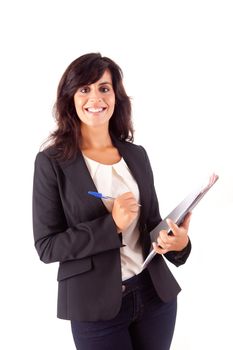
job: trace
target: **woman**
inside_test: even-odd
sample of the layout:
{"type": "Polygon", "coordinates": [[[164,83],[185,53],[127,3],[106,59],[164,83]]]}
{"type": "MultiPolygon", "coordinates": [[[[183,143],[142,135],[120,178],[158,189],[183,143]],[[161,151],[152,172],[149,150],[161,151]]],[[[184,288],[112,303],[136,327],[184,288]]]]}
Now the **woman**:
{"type": "Polygon", "coordinates": [[[166,265],[163,255],[171,262],[177,266],[184,264],[192,248],[187,234],[190,218],[189,214],[180,228],[171,221],[169,223],[174,235],[169,237],[166,231],[161,231],[157,243],[153,248],[158,253],[143,272],[141,265],[151,249],[150,232],[161,220],[150,164],[146,152],[142,147],[133,144],[133,131],[131,119],[131,104],[122,84],[122,72],[118,65],[110,59],[94,53],[81,56],[69,65],[59,83],[55,108],[57,128],[51,137],[52,144],[37,155],[35,165],[33,196],[33,217],[35,246],[42,261],[47,263],[59,261],[58,279],[59,283],[58,298],[58,318],[71,320],[72,332],[77,349],[82,350],[115,349],[166,350],[170,348],[176,317],[176,298],[180,288],[166,265]],[[89,191],[97,191],[114,198],[99,199],[90,195],[89,191]]]}

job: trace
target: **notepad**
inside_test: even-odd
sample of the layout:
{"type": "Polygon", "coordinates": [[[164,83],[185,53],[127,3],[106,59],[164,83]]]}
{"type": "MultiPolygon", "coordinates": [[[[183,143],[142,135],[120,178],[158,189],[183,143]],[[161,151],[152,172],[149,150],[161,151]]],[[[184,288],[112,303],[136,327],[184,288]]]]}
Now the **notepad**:
{"type": "MultiPolygon", "coordinates": [[[[167,230],[168,234],[172,234],[171,230],[167,224],[166,219],[169,218],[177,224],[178,226],[181,225],[187,213],[192,211],[209,190],[216,182],[220,176],[214,174],[209,178],[209,182],[205,185],[198,188],[189,194],[178,206],[174,208],[170,214],[166,216],[166,218],[161,221],[150,233],[151,241],[156,242],[158,237],[161,230],[167,230]]],[[[143,269],[146,267],[156,254],[156,253],[153,249],[143,263],[142,267],[143,269]]]]}

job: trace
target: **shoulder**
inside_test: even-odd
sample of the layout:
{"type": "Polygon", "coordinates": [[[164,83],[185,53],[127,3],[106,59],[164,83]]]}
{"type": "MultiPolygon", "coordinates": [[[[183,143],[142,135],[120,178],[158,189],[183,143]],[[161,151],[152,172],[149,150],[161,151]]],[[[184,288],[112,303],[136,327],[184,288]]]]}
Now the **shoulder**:
{"type": "Polygon", "coordinates": [[[37,153],[35,160],[35,168],[43,168],[47,171],[52,172],[57,174],[61,172],[67,167],[71,165],[77,161],[80,157],[81,152],[79,151],[74,157],[70,159],[62,160],[58,158],[59,153],[57,149],[53,146],[51,146],[37,153]]]}
{"type": "Polygon", "coordinates": [[[37,153],[35,159],[35,169],[38,170],[54,173],[58,163],[55,158],[56,152],[54,148],[53,147],[49,147],[37,153]]]}
{"type": "Polygon", "coordinates": [[[51,162],[53,157],[51,151],[51,149],[50,148],[40,151],[36,154],[35,161],[36,165],[38,162],[38,164],[49,163],[51,162]]]}
{"type": "Polygon", "coordinates": [[[120,142],[117,146],[121,154],[125,157],[129,159],[133,159],[137,164],[141,164],[141,166],[144,166],[151,171],[152,171],[150,160],[148,156],[147,152],[143,146],[130,142],[124,141],[120,142]]]}
{"type": "Polygon", "coordinates": [[[120,152],[120,153],[125,154],[126,157],[127,155],[135,159],[135,161],[139,162],[140,163],[150,163],[149,160],[149,158],[145,149],[142,145],[140,145],[130,142],[124,141],[120,147],[118,147],[120,152]]]}
{"type": "Polygon", "coordinates": [[[59,161],[58,157],[59,153],[58,149],[54,146],[50,146],[37,153],[36,157],[36,161],[44,163],[45,162],[51,163],[52,164],[57,165],[60,163],[66,162],[64,161],[59,161]]]}
{"type": "Polygon", "coordinates": [[[115,143],[116,147],[120,149],[120,150],[123,149],[129,152],[138,154],[139,155],[145,156],[146,155],[146,151],[143,146],[127,141],[122,141],[117,140],[115,143]]]}

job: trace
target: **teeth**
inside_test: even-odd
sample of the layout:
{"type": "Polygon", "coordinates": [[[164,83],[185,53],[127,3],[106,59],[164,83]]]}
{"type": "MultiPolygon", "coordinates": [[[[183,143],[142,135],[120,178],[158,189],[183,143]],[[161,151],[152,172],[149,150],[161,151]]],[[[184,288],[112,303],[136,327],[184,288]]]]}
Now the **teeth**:
{"type": "Polygon", "coordinates": [[[88,112],[95,113],[104,111],[103,110],[103,108],[87,108],[88,112]]]}

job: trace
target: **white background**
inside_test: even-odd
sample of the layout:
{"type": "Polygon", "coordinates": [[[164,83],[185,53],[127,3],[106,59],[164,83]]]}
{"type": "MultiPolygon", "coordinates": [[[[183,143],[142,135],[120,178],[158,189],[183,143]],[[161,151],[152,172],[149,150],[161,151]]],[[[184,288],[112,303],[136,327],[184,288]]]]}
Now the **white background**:
{"type": "Polygon", "coordinates": [[[1,110],[1,252],[0,256],[1,270],[0,306],[1,314],[1,349],[60,350],[74,350],[69,322],[56,319],[56,303],[57,285],[56,278],[57,264],[45,265],[40,262],[33,246],[31,214],[31,196],[34,158],[40,146],[54,126],[52,111],[58,81],[69,63],[82,54],[89,52],[100,52],[116,61],[123,68],[126,91],[132,97],[136,144],[141,144],[147,149],[153,168],[162,217],[166,215],[198,182],[203,181],[214,171],[220,176],[219,181],[194,211],[190,231],[193,247],[192,253],[186,265],[179,268],[171,267],[183,290],[179,297],[179,309],[172,350],[233,349],[232,334],[232,243],[233,175],[232,156],[233,144],[231,123],[233,108],[232,100],[233,86],[233,14],[231,1],[184,0],[170,1],[118,1],[30,0],[1,1],[0,10],[1,59],[0,70],[1,110]]]}

